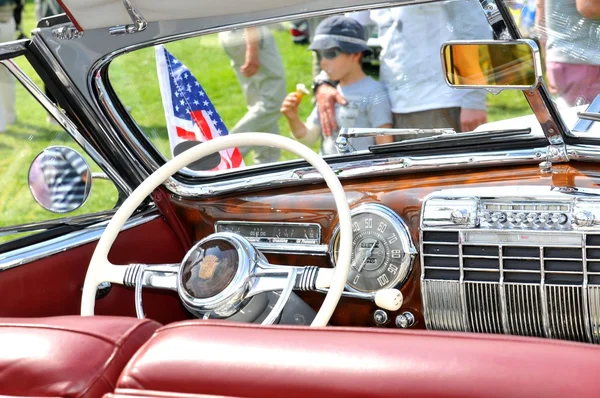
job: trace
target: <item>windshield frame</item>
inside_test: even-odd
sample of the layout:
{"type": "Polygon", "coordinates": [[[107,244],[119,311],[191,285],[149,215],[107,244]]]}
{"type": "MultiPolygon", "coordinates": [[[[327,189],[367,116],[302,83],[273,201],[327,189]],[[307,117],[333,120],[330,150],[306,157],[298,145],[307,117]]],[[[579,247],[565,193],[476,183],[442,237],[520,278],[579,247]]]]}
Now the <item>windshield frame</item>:
{"type": "MultiPolygon", "coordinates": [[[[193,31],[189,29],[190,24],[183,20],[177,31],[162,38],[158,42],[146,40],[124,40],[125,44],[101,57],[90,67],[86,84],[91,95],[90,99],[113,128],[106,131],[110,139],[122,141],[136,161],[137,174],[146,174],[158,168],[166,160],[143,134],[138,126],[120,103],[108,79],[108,68],[112,60],[124,53],[155,44],[227,30],[234,26],[238,28],[263,23],[273,23],[288,20],[293,16],[287,14],[279,16],[234,23],[234,17],[227,16],[221,21],[215,21],[212,27],[193,31]]],[[[432,167],[461,167],[465,165],[488,165],[500,162],[506,163],[507,157],[517,163],[539,161],[540,157],[548,158],[552,152],[555,159],[565,159],[564,137],[566,130],[544,86],[540,85],[537,89],[523,92],[537,117],[545,134],[551,146],[558,147],[551,151],[541,147],[517,150],[508,154],[504,151],[497,153],[491,150],[474,153],[463,161],[447,161],[439,157],[434,161],[426,156],[380,157],[369,154],[356,154],[352,158],[337,156],[326,159],[342,179],[398,171],[411,167],[427,168],[432,167]]],[[[202,196],[230,190],[238,186],[237,181],[251,176],[257,178],[255,186],[262,187],[266,184],[259,176],[267,173],[271,182],[275,174],[284,182],[314,181],[312,169],[303,160],[293,160],[265,166],[259,166],[223,172],[218,174],[185,170],[181,171],[166,182],[165,186],[173,193],[183,196],[202,196]]],[[[482,2],[491,27],[504,39],[519,39],[520,35],[504,4],[500,2],[497,9],[490,8],[491,0],[482,2]]],[[[324,15],[334,12],[351,11],[361,9],[397,6],[401,3],[375,2],[374,3],[331,10],[312,11],[294,14],[293,18],[324,15]]],[[[162,29],[163,25],[168,25],[173,32],[175,23],[150,23],[147,28],[154,34],[162,29]]],[[[407,4],[426,3],[430,1],[405,2],[407,4]]]]}

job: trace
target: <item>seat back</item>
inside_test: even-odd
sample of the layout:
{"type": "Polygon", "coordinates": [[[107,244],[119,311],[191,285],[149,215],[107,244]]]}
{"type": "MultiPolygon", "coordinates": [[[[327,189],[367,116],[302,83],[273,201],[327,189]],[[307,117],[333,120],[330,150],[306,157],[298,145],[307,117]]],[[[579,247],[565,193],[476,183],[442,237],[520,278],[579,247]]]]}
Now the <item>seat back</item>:
{"type": "Polygon", "coordinates": [[[268,327],[222,322],[186,321],[161,328],[134,357],[122,374],[113,397],[135,397],[144,396],[181,397],[187,394],[215,396],[258,398],[333,397],[373,397],[390,396],[413,397],[533,397],[596,396],[600,383],[596,370],[600,364],[600,347],[552,340],[511,336],[374,329],[283,327],[268,327]]]}
{"type": "Polygon", "coordinates": [[[120,374],[133,355],[152,335],[161,325],[153,321],[133,318],[96,316],[92,317],[65,316],[46,318],[0,318],[0,395],[15,396],[96,398],[113,391],[120,374]]]}

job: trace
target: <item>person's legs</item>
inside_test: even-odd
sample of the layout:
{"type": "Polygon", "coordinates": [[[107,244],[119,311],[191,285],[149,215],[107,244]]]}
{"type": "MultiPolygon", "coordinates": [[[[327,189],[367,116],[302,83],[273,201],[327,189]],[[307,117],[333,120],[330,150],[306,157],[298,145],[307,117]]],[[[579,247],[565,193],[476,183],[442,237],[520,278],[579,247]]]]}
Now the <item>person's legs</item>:
{"type": "MultiPolygon", "coordinates": [[[[248,111],[229,132],[233,134],[244,132],[263,132],[279,134],[278,122],[280,117],[279,110],[286,94],[285,77],[282,62],[275,41],[266,27],[260,28],[261,40],[259,52],[260,62],[260,68],[252,77],[246,77],[241,73],[240,68],[244,61],[245,53],[245,46],[242,35],[238,32],[227,32],[219,35],[221,43],[232,61],[232,65],[238,78],[248,106],[248,111]]],[[[245,156],[251,149],[255,149],[255,164],[268,163],[278,161],[281,152],[278,148],[264,147],[241,147],[240,152],[245,156]]]]}
{"type": "Polygon", "coordinates": [[[395,113],[393,115],[393,128],[419,128],[423,129],[438,128],[452,128],[457,132],[461,131],[460,124],[460,107],[452,107],[450,108],[445,108],[422,111],[403,114],[395,113]]]}
{"type": "Polygon", "coordinates": [[[558,103],[562,106],[572,106],[588,104],[600,93],[600,66],[594,65],[575,64],[554,62],[546,62],[546,69],[549,86],[558,96],[558,103]]]}
{"type": "MultiPolygon", "coordinates": [[[[0,66],[0,131],[5,131],[8,124],[13,124],[16,120],[16,94],[15,79],[11,73],[3,66],[0,66]]],[[[11,18],[9,21],[0,23],[0,42],[4,42],[13,40],[16,29],[15,21],[11,18]]]]}

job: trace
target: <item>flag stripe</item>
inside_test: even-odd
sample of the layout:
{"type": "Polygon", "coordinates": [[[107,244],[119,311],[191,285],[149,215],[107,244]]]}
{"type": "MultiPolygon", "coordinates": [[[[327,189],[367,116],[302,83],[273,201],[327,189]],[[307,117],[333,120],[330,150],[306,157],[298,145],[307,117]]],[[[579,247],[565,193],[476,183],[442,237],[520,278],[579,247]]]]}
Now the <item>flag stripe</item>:
{"type": "Polygon", "coordinates": [[[177,126],[175,126],[176,130],[177,137],[181,138],[183,140],[189,140],[193,141],[196,140],[196,134],[193,132],[184,129],[177,126]]]}

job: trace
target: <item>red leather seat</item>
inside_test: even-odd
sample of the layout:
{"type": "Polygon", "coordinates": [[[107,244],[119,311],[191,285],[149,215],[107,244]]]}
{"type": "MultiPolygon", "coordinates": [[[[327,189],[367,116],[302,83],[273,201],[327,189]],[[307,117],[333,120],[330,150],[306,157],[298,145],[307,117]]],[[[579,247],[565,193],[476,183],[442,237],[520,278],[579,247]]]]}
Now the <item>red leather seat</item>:
{"type": "Polygon", "coordinates": [[[139,320],[134,318],[65,316],[48,318],[0,318],[0,395],[48,397],[101,397],[106,393],[112,391],[121,372],[136,351],[149,339],[160,324],[149,320],[139,320]]]}
{"type": "Polygon", "coordinates": [[[277,398],[312,397],[375,397],[388,396],[411,397],[574,397],[597,396],[600,386],[597,370],[600,366],[600,347],[552,340],[493,335],[371,329],[328,328],[316,329],[293,327],[266,327],[218,322],[187,321],[163,327],[141,348],[125,369],[111,398],[154,397],[186,397],[190,394],[208,396],[277,398]]]}

